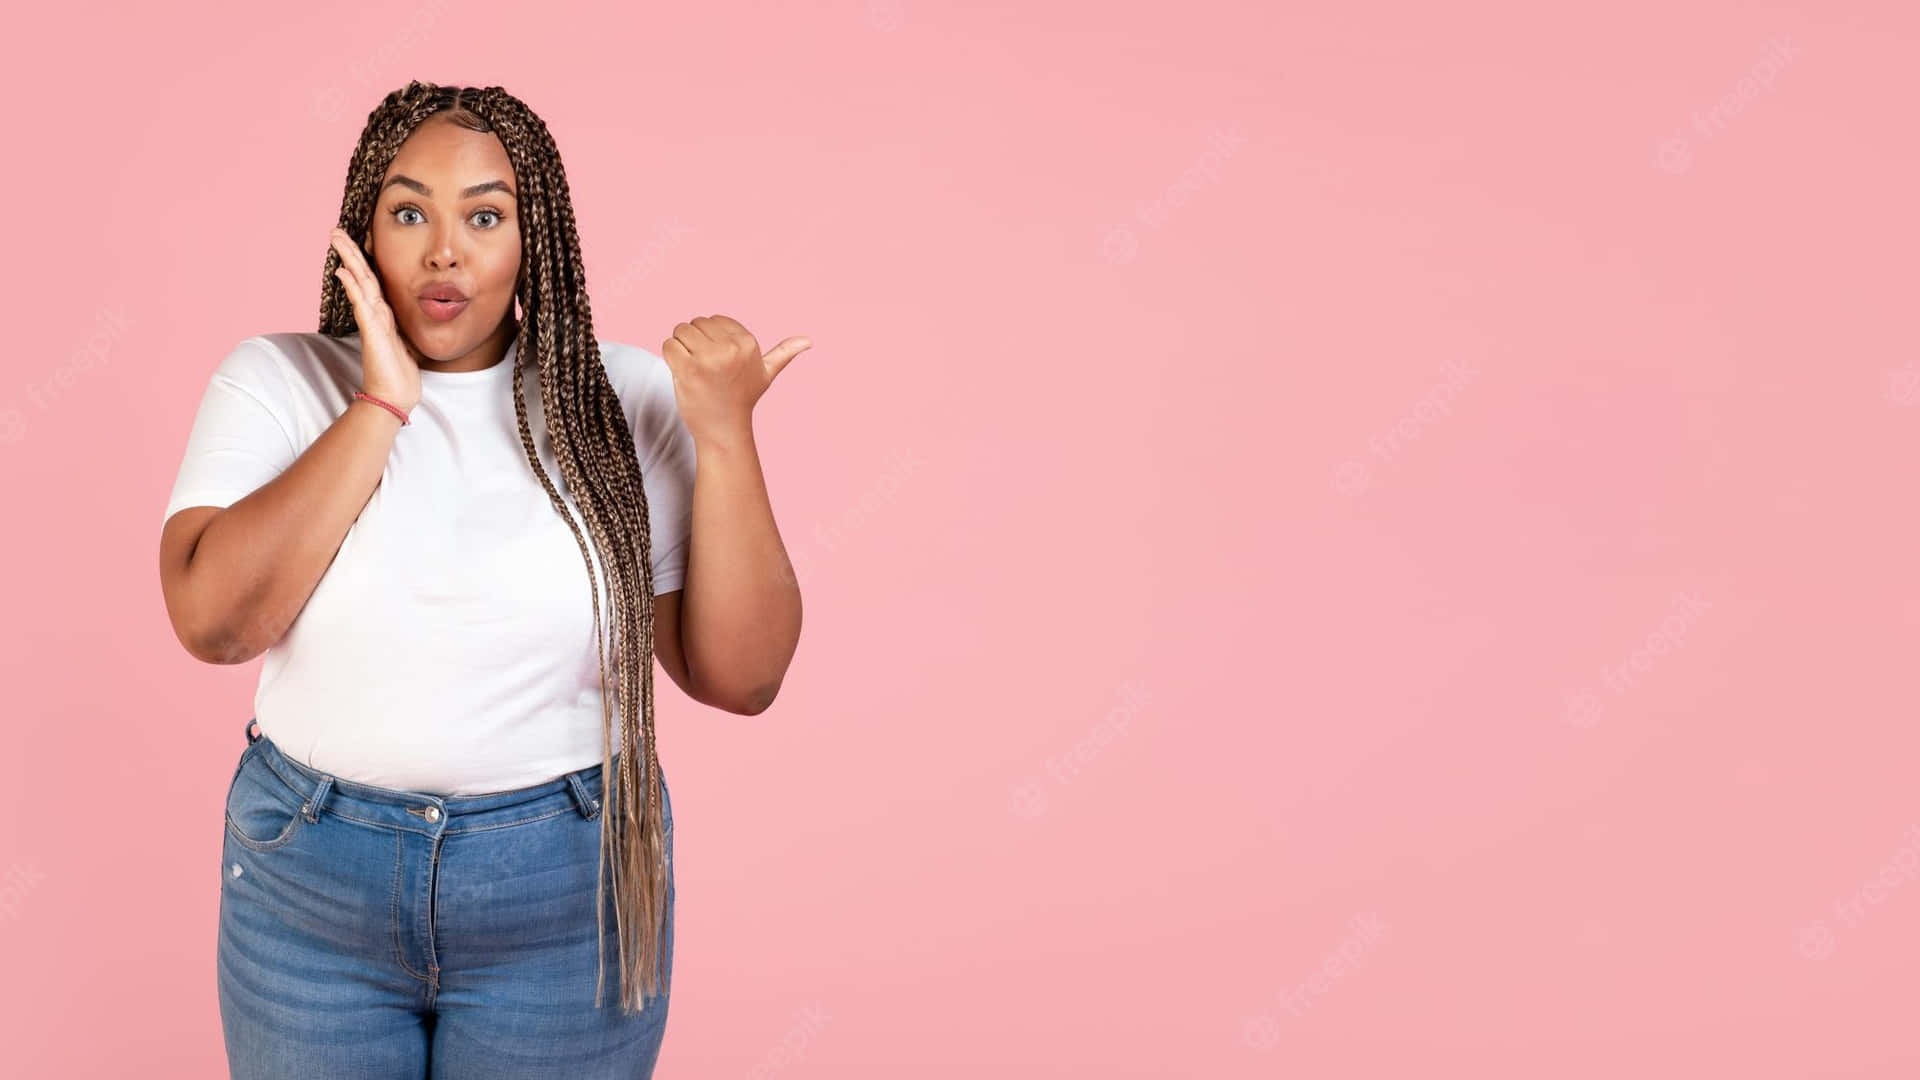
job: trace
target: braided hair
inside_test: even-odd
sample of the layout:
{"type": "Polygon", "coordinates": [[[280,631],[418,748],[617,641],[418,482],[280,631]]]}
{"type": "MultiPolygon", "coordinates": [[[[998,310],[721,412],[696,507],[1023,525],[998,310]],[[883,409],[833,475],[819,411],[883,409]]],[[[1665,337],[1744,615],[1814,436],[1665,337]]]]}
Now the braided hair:
{"type": "MultiPolygon", "coordinates": [[[[524,103],[500,87],[468,88],[413,81],[386,96],[369,115],[349,164],[338,224],[365,248],[383,178],[403,143],[423,122],[434,116],[499,138],[515,172],[524,254],[515,296],[523,317],[517,333],[517,367],[536,362],[546,428],[567,492],[575,499],[609,580],[622,749],[615,783],[605,783],[596,907],[601,945],[596,1007],[605,981],[605,867],[614,864],[614,909],[620,950],[621,1006],[635,1014],[660,987],[660,942],[668,880],[653,705],[653,573],[647,502],[632,432],[604,367],[592,323],[582,255],[564,167],[548,127],[524,103]],[[641,747],[643,771],[636,779],[632,749],[641,747]],[[644,788],[636,807],[636,782],[644,788]]],[[[574,535],[593,581],[593,554],[537,453],[529,425],[523,382],[516,371],[513,394],[519,433],[531,468],[574,535]]],[[[322,274],[321,333],[341,338],[358,330],[350,299],[335,274],[340,254],[329,247],[322,274]]],[[[602,779],[610,776],[615,717],[604,692],[602,779]]],[[[603,690],[607,683],[607,646],[601,638],[599,587],[593,583],[592,603],[603,690]]]]}

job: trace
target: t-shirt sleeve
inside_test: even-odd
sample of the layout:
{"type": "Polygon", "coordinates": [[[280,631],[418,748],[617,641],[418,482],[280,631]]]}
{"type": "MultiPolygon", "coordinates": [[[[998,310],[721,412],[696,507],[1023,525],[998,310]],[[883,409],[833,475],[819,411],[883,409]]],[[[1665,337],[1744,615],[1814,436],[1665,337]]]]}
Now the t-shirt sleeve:
{"type": "Polygon", "coordinates": [[[684,586],[691,536],[692,500],[697,461],[694,442],[679,413],[670,370],[660,356],[632,346],[637,356],[640,393],[629,415],[648,504],[655,595],[682,590],[684,586]]]}
{"type": "Polygon", "coordinates": [[[192,425],[185,452],[163,516],[163,522],[181,509],[194,506],[229,506],[279,475],[297,458],[288,390],[281,359],[273,345],[258,336],[240,342],[213,371],[192,425]]]}

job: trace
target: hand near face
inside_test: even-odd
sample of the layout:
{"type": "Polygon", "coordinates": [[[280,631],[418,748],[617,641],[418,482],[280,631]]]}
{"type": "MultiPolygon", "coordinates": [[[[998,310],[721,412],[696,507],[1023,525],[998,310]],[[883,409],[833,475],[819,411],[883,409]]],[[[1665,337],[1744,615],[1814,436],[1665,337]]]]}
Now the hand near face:
{"type": "Polygon", "coordinates": [[[750,427],[752,409],[774,379],[794,357],[812,346],[808,337],[788,337],[763,354],[755,337],[738,321],[723,315],[702,316],[676,325],[673,335],[662,343],[661,354],[672,372],[679,414],[695,438],[750,427]]]}
{"type": "Polygon", "coordinates": [[[332,273],[340,281],[352,308],[361,338],[362,390],[386,401],[405,412],[416,406],[421,396],[420,370],[399,334],[394,313],[386,301],[381,282],[350,233],[336,226],[330,230],[329,241],[340,262],[332,273]]]}

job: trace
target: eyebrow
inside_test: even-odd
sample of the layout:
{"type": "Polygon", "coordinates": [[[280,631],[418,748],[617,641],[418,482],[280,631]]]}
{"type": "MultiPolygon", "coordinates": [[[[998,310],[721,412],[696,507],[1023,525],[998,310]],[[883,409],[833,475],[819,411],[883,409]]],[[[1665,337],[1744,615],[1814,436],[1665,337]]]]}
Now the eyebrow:
{"type": "MultiPolygon", "coordinates": [[[[490,191],[501,191],[511,198],[515,198],[514,192],[504,180],[496,179],[462,189],[458,198],[465,200],[490,191]]],[[[395,185],[400,185],[408,188],[425,197],[432,197],[432,189],[419,181],[402,174],[396,174],[387,181],[382,190],[395,185]]]]}

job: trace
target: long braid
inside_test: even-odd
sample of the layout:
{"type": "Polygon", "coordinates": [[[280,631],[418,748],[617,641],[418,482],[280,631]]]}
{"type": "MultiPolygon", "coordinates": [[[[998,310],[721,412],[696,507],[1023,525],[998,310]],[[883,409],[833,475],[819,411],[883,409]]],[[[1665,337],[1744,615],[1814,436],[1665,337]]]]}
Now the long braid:
{"type": "MultiPolygon", "coordinates": [[[[523,245],[517,363],[537,363],[540,398],[552,449],[564,483],[592,540],[592,547],[540,460],[530,426],[522,379],[512,378],[516,421],[529,464],[577,541],[588,568],[603,692],[608,684],[607,642],[602,638],[598,580],[608,581],[615,695],[603,693],[603,798],[597,914],[601,945],[596,1007],[603,989],[606,867],[612,861],[623,1009],[636,1014],[661,987],[659,966],[667,887],[666,848],[653,712],[653,572],[647,503],[632,431],[603,365],[593,327],[584,266],[565,170],[548,128],[526,105],[499,87],[456,88],[415,81],[387,96],[370,114],[348,168],[339,224],[364,248],[381,183],[401,144],[428,118],[441,113],[470,130],[493,133],[503,145],[515,172],[523,245]],[[613,760],[616,724],[621,749],[616,773],[613,760]],[[633,749],[638,745],[643,762],[636,778],[633,749]]],[[[357,331],[352,305],[333,271],[341,262],[330,247],[323,270],[320,332],[339,338],[357,331]]]]}

